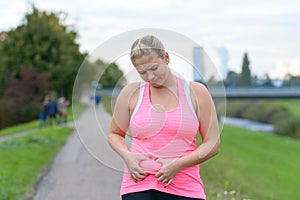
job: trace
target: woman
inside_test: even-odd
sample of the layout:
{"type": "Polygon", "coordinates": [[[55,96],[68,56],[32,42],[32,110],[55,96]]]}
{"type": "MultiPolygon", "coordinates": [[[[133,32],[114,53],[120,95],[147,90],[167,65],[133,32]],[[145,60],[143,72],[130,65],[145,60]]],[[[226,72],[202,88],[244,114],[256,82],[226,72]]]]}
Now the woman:
{"type": "Polygon", "coordinates": [[[121,189],[122,200],[129,200],[139,199],[148,200],[177,200],[206,199],[204,187],[199,174],[199,165],[218,153],[220,140],[217,116],[215,110],[214,104],[208,91],[202,84],[195,82],[187,82],[174,75],[168,66],[169,56],[161,42],[155,36],[144,36],[133,43],[130,55],[132,63],[144,82],[129,84],[122,90],[116,102],[114,112],[110,126],[108,138],[110,146],[119,154],[126,164],[121,189]],[[126,144],[125,137],[129,127],[132,135],[132,142],[129,150],[126,144]],[[199,131],[203,142],[198,148],[196,145],[196,137],[199,131]]]}

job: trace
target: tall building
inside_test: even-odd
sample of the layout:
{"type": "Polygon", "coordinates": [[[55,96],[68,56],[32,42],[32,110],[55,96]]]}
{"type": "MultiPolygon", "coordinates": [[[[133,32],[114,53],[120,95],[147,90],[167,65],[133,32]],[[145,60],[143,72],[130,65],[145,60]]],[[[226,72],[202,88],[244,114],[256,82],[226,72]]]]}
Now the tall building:
{"type": "Polygon", "coordinates": [[[220,67],[222,75],[223,80],[226,79],[228,72],[228,67],[229,57],[229,53],[226,47],[218,47],[217,50],[220,60],[220,67]]]}
{"type": "Polygon", "coordinates": [[[204,64],[204,59],[203,48],[201,46],[197,46],[193,48],[193,80],[199,82],[204,82],[204,75],[205,71],[204,64]]]}

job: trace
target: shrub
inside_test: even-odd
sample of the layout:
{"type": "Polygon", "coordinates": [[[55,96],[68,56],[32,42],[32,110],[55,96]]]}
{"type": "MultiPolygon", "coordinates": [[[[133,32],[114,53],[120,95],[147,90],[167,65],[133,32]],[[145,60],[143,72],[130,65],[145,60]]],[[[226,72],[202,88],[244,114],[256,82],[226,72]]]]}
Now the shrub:
{"type": "Polygon", "coordinates": [[[270,123],[277,121],[273,119],[272,118],[277,114],[282,113],[281,116],[292,116],[292,114],[285,106],[281,105],[277,105],[270,103],[272,104],[268,104],[267,108],[265,109],[263,114],[262,117],[261,122],[270,123]]]}
{"type": "Polygon", "coordinates": [[[283,119],[277,121],[275,125],[275,133],[279,135],[288,136],[295,138],[300,138],[300,119],[299,117],[291,116],[291,117],[283,119]]]}
{"type": "Polygon", "coordinates": [[[250,120],[262,122],[263,117],[264,113],[268,106],[268,104],[266,102],[256,101],[250,104],[249,105],[248,109],[244,110],[244,113],[243,118],[250,119],[250,120]]]}
{"type": "Polygon", "coordinates": [[[250,103],[247,101],[231,101],[233,102],[228,102],[227,107],[227,116],[241,118],[245,118],[242,116],[246,113],[244,113],[247,108],[249,107],[250,103]]]}

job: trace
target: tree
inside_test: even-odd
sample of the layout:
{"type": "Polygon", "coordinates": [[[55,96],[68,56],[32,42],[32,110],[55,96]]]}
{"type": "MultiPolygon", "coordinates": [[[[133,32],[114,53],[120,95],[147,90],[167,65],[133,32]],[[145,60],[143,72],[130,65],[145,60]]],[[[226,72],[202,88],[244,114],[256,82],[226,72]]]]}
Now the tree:
{"type": "Polygon", "coordinates": [[[283,86],[300,86],[300,76],[295,76],[289,73],[285,75],[284,80],[283,86]]]}
{"type": "Polygon", "coordinates": [[[251,72],[249,66],[250,64],[247,53],[244,54],[244,55],[242,67],[242,71],[240,77],[240,81],[239,85],[242,86],[251,86],[251,72]]]}
{"type": "Polygon", "coordinates": [[[232,86],[234,87],[238,86],[239,82],[239,77],[241,76],[237,73],[233,71],[229,71],[227,74],[227,76],[225,80],[225,86],[232,86]]]}
{"type": "Polygon", "coordinates": [[[267,73],[265,75],[265,79],[263,85],[263,86],[268,87],[274,87],[274,85],[271,79],[267,73]]]}
{"type": "Polygon", "coordinates": [[[102,86],[104,88],[112,88],[116,86],[123,86],[125,83],[125,81],[123,77],[123,73],[119,68],[116,63],[111,63],[105,70],[101,77],[99,82],[102,86]]]}
{"type": "Polygon", "coordinates": [[[32,12],[26,14],[22,24],[8,32],[6,34],[0,41],[0,51],[1,55],[0,62],[0,88],[8,87],[5,84],[5,77],[13,73],[19,73],[24,68],[34,68],[38,69],[38,72],[50,72],[52,75],[51,83],[53,88],[57,93],[70,97],[72,93],[73,84],[79,67],[84,58],[85,55],[79,51],[79,46],[76,41],[77,36],[77,32],[72,29],[72,27],[64,25],[60,13],[40,11],[34,6],[32,6],[32,12]]]}
{"type": "Polygon", "coordinates": [[[45,95],[49,90],[51,86],[49,80],[51,76],[50,73],[45,72],[43,73],[38,73],[37,69],[33,68],[23,68],[20,73],[14,73],[7,77],[6,82],[7,87],[3,91],[3,95],[0,99],[0,128],[6,127],[12,125],[18,124],[36,119],[40,110],[42,100],[45,95]]]}

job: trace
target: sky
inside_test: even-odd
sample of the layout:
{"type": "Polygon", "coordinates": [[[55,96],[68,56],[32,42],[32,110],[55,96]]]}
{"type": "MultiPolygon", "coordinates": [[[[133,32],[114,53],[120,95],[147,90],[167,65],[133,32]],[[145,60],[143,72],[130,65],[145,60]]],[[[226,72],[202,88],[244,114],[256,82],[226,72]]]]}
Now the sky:
{"type": "MultiPolygon", "coordinates": [[[[37,8],[44,10],[57,12],[62,11],[67,13],[66,24],[74,25],[79,34],[78,42],[82,50],[91,53],[100,45],[111,38],[125,32],[143,28],[154,28],[165,29],[180,33],[191,39],[204,48],[207,54],[215,64],[222,74],[229,70],[240,72],[244,53],[247,52],[250,63],[251,73],[262,77],[267,73],[273,78],[282,78],[288,73],[300,76],[300,0],[276,0],[272,1],[250,0],[211,0],[207,1],[191,0],[151,0],[146,1],[136,0],[64,0],[60,1],[52,0],[0,0],[0,31],[7,31],[21,24],[25,14],[30,11],[30,2],[34,3],[37,8]]],[[[120,59],[119,63],[124,70],[130,63],[120,59]]]]}

